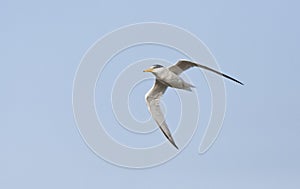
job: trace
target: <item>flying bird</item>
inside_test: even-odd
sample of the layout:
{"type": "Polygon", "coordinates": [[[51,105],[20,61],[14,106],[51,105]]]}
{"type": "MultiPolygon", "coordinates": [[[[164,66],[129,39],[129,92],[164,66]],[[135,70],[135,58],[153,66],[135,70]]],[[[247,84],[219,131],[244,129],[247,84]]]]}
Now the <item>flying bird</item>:
{"type": "Polygon", "coordinates": [[[152,88],[146,93],[145,98],[148,109],[154,119],[165,136],[174,147],[178,149],[178,147],[175,142],[167,125],[163,114],[160,107],[160,98],[164,93],[168,87],[169,87],[191,91],[194,86],[184,81],[179,75],[186,70],[193,67],[197,67],[208,70],[224,77],[240,84],[244,85],[243,83],[225,74],[203,65],[195,63],[190,61],[184,60],[179,60],[176,64],[169,67],[165,67],[161,65],[156,64],[145,70],[142,72],[150,72],[155,75],[156,79],[154,84],[152,88]]]}

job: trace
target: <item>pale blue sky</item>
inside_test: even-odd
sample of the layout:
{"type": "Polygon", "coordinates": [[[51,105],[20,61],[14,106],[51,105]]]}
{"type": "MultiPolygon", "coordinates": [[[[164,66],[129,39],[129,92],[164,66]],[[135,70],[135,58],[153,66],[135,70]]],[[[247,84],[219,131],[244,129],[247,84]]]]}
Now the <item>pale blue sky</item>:
{"type": "MultiPolygon", "coordinates": [[[[12,189],[19,188],[70,188],[74,189],[89,188],[183,188],[262,188],[300,188],[300,182],[300,127],[300,93],[299,80],[300,60],[299,56],[300,42],[299,11],[300,5],[298,1],[247,1],[230,0],[226,1],[186,1],[178,4],[173,1],[153,1],[149,2],[133,1],[109,1],[105,2],[97,1],[0,1],[0,47],[1,57],[0,81],[2,88],[1,92],[0,121],[1,128],[0,137],[0,188],[12,189]],[[72,110],[72,82],[81,59],[88,48],[103,35],[122,26],[145,21],[164,22],[182,27],[193,33],[205,43],[211,50],[223,71],[243,81],[246,85],[242,87],[226,81],[227,101],[227,110],[222,131],[214,146],[204,155],[197,155],[198,146],[204,130],[201,123],[205,124],[209,111],[207,111],[209,94],[205,79],[196,71],[188,71],[202,100],[203,117],[198,130],[189,146],[178,156],[169,162],[158,167],[142,170],[125,169],[109,164],[95,155],[84,143],[75,125],[72,110]]],[[[180,55],[170,52],[164,58],[174,62],[180,55]]],[[[150,55],[154,56],[157,51],[153,50],[150,55]]],[[[146,86],[150,88],[151,82],[147,82],[146,86]]],[[[177,121],[170,119],[170,123],[177,121]]]]}

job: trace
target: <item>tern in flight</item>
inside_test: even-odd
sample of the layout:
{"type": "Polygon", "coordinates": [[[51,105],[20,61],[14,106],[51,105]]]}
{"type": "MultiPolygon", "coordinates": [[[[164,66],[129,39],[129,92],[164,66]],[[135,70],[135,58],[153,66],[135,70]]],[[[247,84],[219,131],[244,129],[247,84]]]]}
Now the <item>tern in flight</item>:
{"type": "Polygon", "coordinates": [[[146,93],[145,98],[149,111],[151,115],[158,125],[160,129],[174,147],[178,149],[178,148],[172,136],[160,107],[160,98],[164,93],[168,87],[169,87],[191,91],[194,86],[184,81],[179,75],[184,71],[192,67],[197,67],[208,70],[240,84],[243,85],[243,83],[227,75],[206,66],[195,63],[190,61],[184,60],[179,60],[176,64],[169,67],[164,67],[161,65],[154,65],[143,71],[146,72],[150,72],[154,74],[156,78],[156,80],[152,88],[146,93]]]}

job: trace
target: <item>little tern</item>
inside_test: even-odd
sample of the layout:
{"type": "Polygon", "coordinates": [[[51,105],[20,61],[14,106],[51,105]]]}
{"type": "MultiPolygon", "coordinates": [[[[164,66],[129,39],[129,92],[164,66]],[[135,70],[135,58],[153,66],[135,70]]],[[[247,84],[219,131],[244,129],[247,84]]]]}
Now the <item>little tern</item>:
{"type": "Polygon", "coordinates": [[[168,140],[174,147],[178,149],[178,147],[175,142],[167,125],[163,114],[160,107],[160,98],[164,93],[168,87],[169,87],[191,91],[194,86],[184,81],[179,75],[184,71],[192,67],[197,67],[208,70],[240,84],[244,85],[243,83],[225,74],[203,65],[195,63],[190,61],[184,60],[179,60],[176,64],[169,67],[165,67],[161,65],[154,65],[143,71],[146,72],[150,72],[155,75],[156,79],[154,84],[152,88],[146,93],[145,98],[149,111],[151,115],[158,125],[160,129],[168,140]]]}

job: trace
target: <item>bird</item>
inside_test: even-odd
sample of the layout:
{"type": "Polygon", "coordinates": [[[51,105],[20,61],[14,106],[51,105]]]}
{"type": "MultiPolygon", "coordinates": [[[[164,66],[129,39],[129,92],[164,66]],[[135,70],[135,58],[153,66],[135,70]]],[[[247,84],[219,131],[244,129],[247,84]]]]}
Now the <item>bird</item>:
{"type": "Polygon", "coordinates": [[[245,85],[243,83],[227,75],[204,65],[200,64],[187,60],[180,60],[175,64],[168,67],[161,66],[163,65],[156,64],[145,70],[142,72],[148,72],[152,73],[156,77],[155,82],[151,89],[145,94],[145,100],[149,111],[152,117],[162,132],[171,144],[177,149],[179,149],[175,142],[169,129],[164,116],[161,109],[160,104],[160,99],[166,91],[168,87],[190,91],[196,86],[190,84],[183,80],[180,76],[181,73],[189,69],[189,68],[196,67],[208,70],[233,81],[241,85],[245,85]]]}

